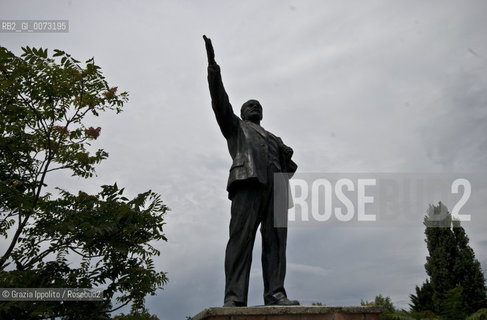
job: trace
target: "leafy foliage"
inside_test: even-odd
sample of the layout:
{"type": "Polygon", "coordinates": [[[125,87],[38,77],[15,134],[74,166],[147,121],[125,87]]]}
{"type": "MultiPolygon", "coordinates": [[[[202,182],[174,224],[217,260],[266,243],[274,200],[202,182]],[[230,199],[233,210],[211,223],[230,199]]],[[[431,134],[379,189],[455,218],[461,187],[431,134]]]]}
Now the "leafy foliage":
{"type": "Polygon", "coordinates": [[[76,194],[57,188],[56,195],[46,192],[49,174],[56,170],[67,170],[74,176],[89,178],[95,174],[95,166],[109,156],[102,148],[91,153],[91,143],[99,137],[102,129],[86,125],[88,117],[110,110],[120,113],[129,95],[109,86],[93,57],[83,64],[59,49],[50,58],[47,49],[24,47],[22,56],[18,57],[4,47],[0,47],[0,235],[6,239],[5,250],[0,257],[0,287],[106,287],[103,302],[24,303],[18,302],[5,302],[0,304],[0,318],[41,318],[50,317],[103,319],[108,317],[114,295],[119,307],[132,302],[133,311],[143,308],[144,298],[147,294],[153,294],[168,281],[164,272],[155,272],[152,257],[160,253],[151,245],[152,241],[167,240],[163,234],[163,215],[168,209],[162,202],[159,195],[151,191],[144,192],[132,199],[126,198],[117,184],[102,186],[100,193],[92,195],[81,191],[76,194]]]}
{"type": "Polygon", "coordinates": [[[478,311],[466,318],[466,320],[486,320],[487,318],[487,308],[485,308],[478,310],[478,311]]]}
{"type": "Polygon", "coordinates": [[[450,290],[445,294],[445,298],[442,304],[442,313],[445,320],[451,320],[464,319],[466,316],[465,308],[463,298],[463,289],[461,285],[457,285],[456,287],[450,290]]]}
{"type": "Polygon", "coordinates": [[[474,252],[468,244],[469,240],[464,230],[459,221],[454,221],[445,206],[440,202],[437,207],[431,206],[424,222],[426,227],[425,234],[429,254],[425,267],[426,271],[430,278],[431,285],[433,290],[433,304],[435,313],[440,314],[444,313],[445,303],[447,296],[451,299],[451,294],[450,290],[455,289],[459,285],[462,289],[455,294],[461,296],[464,313],[468,314],[474,312],[480,308],[485,306],[486,300],[486,289],[483,274],[480,267],[480,263],[475,258],[474,252]]]}
{"type": "Polygon", "coordinates": [[[475,257],[474,251],[469,245],[469,239],[459,221],[452,221],[452,230],[455,237],[458,250],[455,262],[454,270],[453,270],[457,280],[456,284],[461,286],[462,290],[462,296],[465,302],[465,311],[467,314],[472,313],[482,308],[487,307],[487,296],[484,278],[480,263],[475,257]]]}
{"type": "Polygon", "coordinates": [[[445,320],[435,315],[431,312],[409,312],[402,310],[389,315],[384,319],[393,320],[445,320]]]}
{"type": "Polygon", "coordinates": [[[113,318],[113,320],[159,320],[159,318],[158,317],[154,315],[150,315],[150,314],[147,310],[143,309],[141,310],[133,311],[126,315],[124,314],[118,315],[113,318]]]}
{"type": "Polygon", "coordinates": [[[433,301],[433,289],[429,280],[426,280],[421,287],[416,286],[415,290],[416,294],[411,294],[410,296],[411,302],[410,307],[412,312],[430,311],[434,310],[433,301]]]}
{"type": "Polygon", "coordinates": [[[464,319],[466,315],[486,306],[486,291],[485,282],[480,264],[476,258],[472,249],[468,244],[469,240],[459,221],[455,221],[444,205],[440,202],[437,206],[430,206],[428,213],[424,220],[427,247],[429,253],[425,267],[429,278],[421,288],[416,287],[416,295],[411,295],[411,310],[416,312],[430,310],[446,319],[464,319]]]}
{"type": "Polygon", "coordinates": [[[382,314],[381,319],[389,319],[392,314],[396,312],[396,310],[392,302],[390,297],[383,297],[380,293],[379,295],[375,297],[374,301],[368,302],[370,301],[365,301],[361,300],[361,306],[378,306],[382,308],[382,314]]]}

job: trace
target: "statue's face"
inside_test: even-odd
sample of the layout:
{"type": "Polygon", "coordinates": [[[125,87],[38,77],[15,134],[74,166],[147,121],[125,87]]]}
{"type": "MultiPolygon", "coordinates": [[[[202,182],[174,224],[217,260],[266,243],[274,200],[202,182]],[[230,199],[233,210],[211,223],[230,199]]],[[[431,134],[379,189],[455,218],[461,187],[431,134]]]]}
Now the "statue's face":
{"type": "Polygon", "coordinates": [[[249,100],[242,105],[241,111],[241,115],[242,119],[247,120],[254,122],[259,122],[263,117],[263,110],[261,105],[260,104],[257,100],[249,100]]]}

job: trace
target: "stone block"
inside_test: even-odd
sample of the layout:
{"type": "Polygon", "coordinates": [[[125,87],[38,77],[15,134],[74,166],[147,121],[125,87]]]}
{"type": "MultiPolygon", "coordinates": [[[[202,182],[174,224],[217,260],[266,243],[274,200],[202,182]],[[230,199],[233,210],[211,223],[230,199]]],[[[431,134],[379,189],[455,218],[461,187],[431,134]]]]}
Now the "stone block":
{"type": "Polygon", "coordinates": [[[225,308],[221,307],[207,308],[192,318],[192,320],[380,320],[381,307],[349,306],[257,306],[255,307],[235,307],[225,308]]]}

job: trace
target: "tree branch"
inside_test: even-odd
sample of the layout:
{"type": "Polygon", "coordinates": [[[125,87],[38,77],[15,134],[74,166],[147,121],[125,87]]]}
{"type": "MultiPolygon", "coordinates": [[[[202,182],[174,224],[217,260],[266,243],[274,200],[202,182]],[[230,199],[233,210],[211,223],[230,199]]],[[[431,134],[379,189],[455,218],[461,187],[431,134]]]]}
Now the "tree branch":
{"type": "Polygon", "coordinates": [[[50,172],[63,169],[69,168],[69,166],[60,166],[62,167],[58,167],[47,170],[47,172],[50,172]]]}
{"type": "Polygon", "coordinates": [[[87,255],[77,251],[74,247],[68,245],[69,250],[70,249],[77,254],[83,257],[84,258],[90,258],[88,259],[102,257],[105,255],[87,255]]]}
{"type": "Polygon", "coordinates": [[[129,300],[125,302],[121,305],[115,308],[108,311],[109,312],[113,312],[118,310],[125,306],[132,301],[130,300],[129,300]]]}
{"type": "Polygon", "coordinates": [[[55,247],[50,247],[39,254],[34,258],[25,264],[24,263],[24,268],[28,269],[28,268],[32,267],[35,263],[42,261],[42,259],[46,257],[47,255],[56,251],[59,249],[59,246],[53,246],[55,247]]]}
{"type": "MultiPolygon", "coordinates": [[[[24,220],[21,223],[20,211],[19,214],[19,226],[15,233],[9,246],[6,251],[0,259],[0,270],[3,269],[6,262],[9,258],[21,234],[31,215],[33,214],[39,200],[41,189],[42,189],[49,165],[52,159],[52,152],[50,148],[50,143],[48,143],[49,149],[46,162],[44,168],[41,179],[40,179],[36,194],[35,194],[31,208],[26,212],[24,220]]],[[[49,137],[47,141],[50,141],[49,137]]],[[[47,134],[50,135],[50,133],[47,134]]]]}
{"type": "Polygon", "coordinates": [[[21,94],[19,94],[19,95],[27,106],[33,111],[36,116],[36,117],[41,124],[44,130],[47,132],[47,128],[45,123],[44,122],[42,117],[41,116],[38,112],[36,108],[21,94]]]}

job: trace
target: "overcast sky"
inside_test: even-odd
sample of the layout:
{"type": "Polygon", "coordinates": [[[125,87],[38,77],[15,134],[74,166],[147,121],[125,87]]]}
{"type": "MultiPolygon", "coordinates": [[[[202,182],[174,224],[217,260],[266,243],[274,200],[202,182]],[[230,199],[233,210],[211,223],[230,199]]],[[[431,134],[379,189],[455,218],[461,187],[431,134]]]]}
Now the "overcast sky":
{"type": "MultiPolygon", "coordinates": [[[[236,113],[249,98],[259,99],[264,109],[263,127],[279,136],[294,149],[299,172],[474,173],[481,176],[487,173],[487,1],[355,1],[289,0],[259,1],[26,1],[3,0],[0,4],[0,19],[69,19],[69,33],[0,34],[0,44],[18,54],[25,45],[66,51],[83,61],[94,56],[110,84],[130,92],[130,99],[121,115],[109,113],[91,121],[88,125],[103,127],[95,147],[104,147],[111,155],[98,169],[98,178],[87,181],[53,175],[47,183],[75,190],[98,191],[97,186],[117,182],[131,195],[151,189],[160,193],[171,211],[166,218],[167,243],[156,244],[162,255],[156,259],[157,269],[168,272],[169,284],[154,297],[147,297],[148,310],[163,320],[182,319],[207,307],[223,305],[224,274],[223,262],[228,233],[230,203],[224,190],[231,160],[211,109],[206,76],[206,56],[202,34],[212,39],[227,91],[236,113]]],[[[289,228],[286,287],[289,297],[307,304],[317,301],[330,305],[358,305],[361,299],[371,300],[378,294],[390,296],[397,307],[407,307],[410,293],[427,278],[424,269],[426,253],[421,217],[428,209],[426,203],[415,221],[406,226],[392,222],[387,226],[367,227],[314,223],[289,228]]],[[[487,239],[485,205],[472,208],[472,223],[464,224],[482,268],[487,271],[487,239]]],[[[249,296],[249,305],[262,305],[262,276],[260,262],[260,239],[258,235],[256,241],[249,296]]]]}

